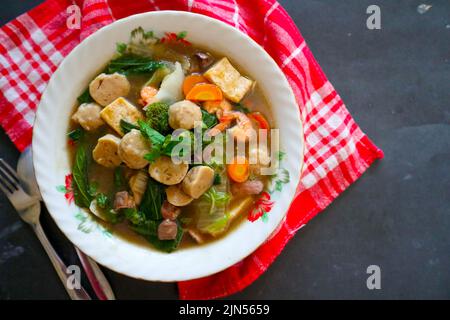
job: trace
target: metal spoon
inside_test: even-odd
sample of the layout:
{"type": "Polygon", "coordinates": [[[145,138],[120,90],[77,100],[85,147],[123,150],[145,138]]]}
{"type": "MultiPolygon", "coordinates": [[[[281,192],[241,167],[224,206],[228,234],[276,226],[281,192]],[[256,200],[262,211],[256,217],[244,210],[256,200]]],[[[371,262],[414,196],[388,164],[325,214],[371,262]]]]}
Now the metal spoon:
{"type": "MultiPolygon", "coordinates": [[[[99,300],[115,300],[115,296],[109,283],[105,276],[96,262],[82,252],[76,247],[75,248],[78,256],[80,260],[89,281],[99,300]]],[[[42,202],[42,200],[35,176],[34,171],[31,148],[29,147],[20,155],[17,166],[17,173],[25,190],[31,195],[37,196],[42,202]]]]}

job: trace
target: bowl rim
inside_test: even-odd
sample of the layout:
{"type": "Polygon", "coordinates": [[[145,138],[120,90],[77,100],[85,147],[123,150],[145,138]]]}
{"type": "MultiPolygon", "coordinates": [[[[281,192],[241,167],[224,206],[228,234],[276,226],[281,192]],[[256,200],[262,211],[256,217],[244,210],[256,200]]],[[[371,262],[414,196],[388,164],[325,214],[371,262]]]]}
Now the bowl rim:
{"type": "MultiPolygon", "coordinates": [[[[122,19],[117,20],[91,34],[77,45],[63,60],[57,68],[50,79],[43,93],[37,110],[33,128],[33,137],[32,150],[35,155],[39,153],[39,143],[35,133],[40,130],[43,117],[43,106],[47,101],[48,88],[53,84],[54,80],[62,71],[70,59],[76,57],[81,48],[88,46],[91,42],[102,38],[102,33],[128,23],[133,20],[159,15],[174,15],[194,17],[196,19],[203,19],[210,23],[218,24],[226,32],[230,32],[237,34],[246,41],[267,60],[270,60],[277,73],[282,76],[283,85],[289,93],[289,100],[295,107],[298,118],[299,129],[297,128],[301,140],[297,142],[301,144],[297,167],[295,174],[295,181],[288,184],[295,184],[294,190],[297,190],[299,186],[304,164],[304,151],[305,145],[303,127],[303,121],[298,104],[293,91],[284,73],[272,57],[259,44],[246,34],[222,21],[200,14],[190,12],[169,10],[160,10],[132,15],[122,19]]],[[[246,254],[229,262],[225,265],[211,269],[204,274],[198,274],[193,277],[165,277],[161,278],[131,274],[123,269],[119,269],[116,265],[102,259],[95,253],[83,246],[78,247],[84,252],[90,256],[99,263],[108,268],[117,272],[134,278],[146,280],[167,282],[191,280],[211,275],[224,270],[249,256],[276,233],[284,221],[291,204],[295,198],[295,191],[288,204],[287,209],[282,212],[279,222],[265,238],[265,240],[255,244],[247,250],[246,254]]],[[[58,214],[54,214],[50,204],[50,200],[51,195],[47,195],[47,187],[43,186],[40,172],[41,168],[36,155],[33,159],[33,166],[35,170],[37,181],[42,194],[43,201],[47,206],[50,215],[58,227],[73,245],[77,245],[76,238],[61,226],[58,220],[58,214]]]]}

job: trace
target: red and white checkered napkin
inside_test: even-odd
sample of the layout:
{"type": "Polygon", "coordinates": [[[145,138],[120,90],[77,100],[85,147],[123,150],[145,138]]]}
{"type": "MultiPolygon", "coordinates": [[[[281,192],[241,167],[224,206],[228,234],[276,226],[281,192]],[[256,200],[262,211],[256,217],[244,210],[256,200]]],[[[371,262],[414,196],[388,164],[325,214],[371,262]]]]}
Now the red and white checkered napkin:
{"type": "Polygon", "coordinates": [[[32,127],[35,111],[41,95],[51,75],[63,58],[84,38],[101,27],[121,18],[137,13],[156,10],[179,10],[190,11],[210,16],[223,21],[246,33],[266,49],[282,69],[294,91],[303,119],[306,144],[304,170],[298,189],[298,194],[292,205],[282,226],[273,237],[241,262],[217,274],[205,278],[179,283],[179,294],[181,299],[204,299],[222,297],[237,292],[252,283],[268,268],[294,234],[314,216],[326,207],[367,169],[375,159],[383,157],[383,152],[372,143],[356,124],[337,93],[320,68],[292,20],[281,6],[274,0],[106,0],[49,0],[0,28],[0,120],[2,127],[21,151],[31,143],[32,127]],[[75,2],[81,8],[82,16],[81,30],[71,30],[66,27],[67,7],[75,2]]]}

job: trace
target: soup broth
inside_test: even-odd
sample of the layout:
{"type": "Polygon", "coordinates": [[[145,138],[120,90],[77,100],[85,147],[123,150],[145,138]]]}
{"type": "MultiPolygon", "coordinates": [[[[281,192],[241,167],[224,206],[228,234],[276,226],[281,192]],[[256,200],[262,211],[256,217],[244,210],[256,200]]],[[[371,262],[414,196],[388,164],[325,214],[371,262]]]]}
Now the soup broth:
{"type": "MultiPolygon", "coordinates": [[[[241,68],[237,68],[218,53],[211,53],[189,43],[182,37],[167,36],[161,39],[143,35],[139,43],[134,32],[129,44],[117,54],[100,75],[95,78],[74,108],[74,115],[71,121],[69,136],[73,145],[70,155],[73,166],[75,197],[77,204],[94,214],[117,235],[144,246],[152,245],[157,249],[169,252],[176,249],[205,244],[225,236],[241,223],[262,191],[266,190],[270,181],[270,176],[260,175],[260,164],[251,165],[246,158],[243,164],[192,163],[179,165],[164,162],[163,158],[169,159],[166,152],[168,138],[175,129],[185,129],[192,137],[192,130],[187,123],[192,114],[196,115],[201,112],[204,134],[231,129],[240,134],[232,138],[245,139],[245,129],[275,128],[270,107],[259,88],[241,68]],[[239,100],[230,93],[241,89],[232,89],[214,74],[215,68],[224,73],[240,74],[237,83],[252,83],[239,100]],[[183,95],[172,99],[169,94],[162,94],[174,81],[177,71],[182,75],[183,80],[175,85],[182,86],[183,95]],[[155,123],[148,110],[159,106],[164,111],[153,113],[162,123],[155,123]],[[128,63],[125,68],[115,70],[117,62],[128,63]],[[190,80],[201,79],[187,92],[190,80]],[[137,114],[138,121],[127,113],[128,108],[137,114]],[[83,118],[84,108],[95,110],[89,114],[83,118]],[[148,69],[143,71],[134,67],[140,63],[148,69]],[[110,118],[109,110],[123,119],[110,118]],[[152,83],[158,73],[164,74],[152,83]],[[176,114],[178,109],[186,114],[176,114]],[[156,63],[158,67],[151,67],[151,63],[156,63]],[[214,122],[207,128],[206,122],[214,122]],[[83,151],[86,159],[80,159],[83,151]],[[101,90],[107,91],[103,96],[101,90]],[[121,82],[126,88],[120,87],[121,82]]],[[[247,150],[245,158],[251,151],[247,150]]]]}

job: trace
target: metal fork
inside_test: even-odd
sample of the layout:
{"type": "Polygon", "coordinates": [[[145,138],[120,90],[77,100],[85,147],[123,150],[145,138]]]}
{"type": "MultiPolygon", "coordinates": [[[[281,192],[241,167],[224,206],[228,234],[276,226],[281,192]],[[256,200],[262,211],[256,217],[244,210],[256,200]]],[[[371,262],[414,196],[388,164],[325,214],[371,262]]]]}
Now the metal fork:
{"type": "Polygon", "coordinates": [[[22,189],[17,173],[4,160],[0,158],[0,188],[6,195],[23,220],[30,225],[43,246],[64,286],[72,300],[91,300],[91,298],[82,286],[78,290],[76,287],[72,289],[68,287],[69,280],[69,276],[66,272],[67,268],[50,243],[43,230],[39,220],[41,209],[39,197],[29,195],[22,189]]]}

